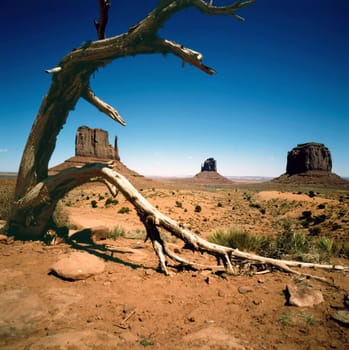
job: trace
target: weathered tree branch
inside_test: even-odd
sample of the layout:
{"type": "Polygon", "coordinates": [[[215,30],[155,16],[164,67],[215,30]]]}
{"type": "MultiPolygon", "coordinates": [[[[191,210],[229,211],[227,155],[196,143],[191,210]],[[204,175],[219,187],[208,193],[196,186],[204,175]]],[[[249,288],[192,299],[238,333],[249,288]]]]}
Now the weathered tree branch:
{"type": "Polygon", "coordinates": [[[108,14],[110,6],[110,4],[109,0],[99,0],[100,14],[99,21],[94,21],[95,26],[97,31],[98,39],[100,40],[105,39],[105,31],[108,20],[108,14]]]}
{"type": "Polygon", "coordinates": [[[215,71],[215,70],[202,64],[203,55],[200,53],[185,47],[182,45],[178,44],[173,41],[165,40],[163,40],[162,43],[159,43],[159,47],[161,44],[165,47],[164,48],[183,59],[183,62],[187,62],[195,66],[206,73],[211,74],[217,73],[215,71]]]}
{"type": "Polygon", "coordinates": [[[125,127],[126,123],[115,109],[97,97],[89,87],[86,88],[86,89],[82,91],[82,97],[87,101],[93,105],[99,110],[103,113],[105,114],[115,121],[119,122],[119,123],[125,127]]]}

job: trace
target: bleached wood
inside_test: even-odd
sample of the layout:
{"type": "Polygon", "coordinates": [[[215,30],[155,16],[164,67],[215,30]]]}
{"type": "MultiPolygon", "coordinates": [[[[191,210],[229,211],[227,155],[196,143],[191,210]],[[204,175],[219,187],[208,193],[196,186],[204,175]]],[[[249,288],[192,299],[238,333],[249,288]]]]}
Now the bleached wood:
{"type": "Polygon", "coordinates": [[[99,110],[103,113],[110,117],[110,118],[124,126],[126,125],[126,123],[119,114],[116,109],[115,109],[111,106],[103,101],[95,95],[93,91],[88,87],[82,92],[82,97],[87,101],[93,105],[99,110]]]}

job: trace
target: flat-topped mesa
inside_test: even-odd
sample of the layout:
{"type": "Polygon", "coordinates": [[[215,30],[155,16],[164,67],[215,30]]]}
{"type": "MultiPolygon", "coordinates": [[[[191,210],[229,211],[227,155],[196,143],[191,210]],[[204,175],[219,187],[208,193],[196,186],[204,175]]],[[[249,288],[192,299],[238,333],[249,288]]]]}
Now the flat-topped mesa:
{"type": "Polygon", "coordinates": [[[90,128],[86,126],[80,126],[76,132],[75,147],[75,156],[82,157],[87,157],[101,159],[108,159],[121,161],[120,160],[117,143],[117,137],[115,137],[114,147],[109,144],[108,132],[104,130],[96,128],[90,128]]]}
{"type": "Polygon", "coordinates": [[[285,184],[300,185],[310,185],[329,186],[349,188],[349,182],[332,172],[332,161],[330,151],[324,144],[312,142],[300,144],[287,153],[287,160],[286,173],[272,180],[272,182],[285,184]]]}
{"type": "Polygon", "coordinates": [[[292,175],[297,174],[305,173],[311,171],[315,171],[326,172],[331,173],[332,167],[332,161],[330,152],[328,148],[324,144],[312,142],[308,142],[310,143],[299,144],[288,153],[287,159],[286,174],[292,175]]]}
{"type": "Polygon", "coordinates": [[[207,158],[204,163],[201,167],[201,172],[206,171],[218,172],[217,171],[217,163],[215,159],[213,158],[207,158]]]}

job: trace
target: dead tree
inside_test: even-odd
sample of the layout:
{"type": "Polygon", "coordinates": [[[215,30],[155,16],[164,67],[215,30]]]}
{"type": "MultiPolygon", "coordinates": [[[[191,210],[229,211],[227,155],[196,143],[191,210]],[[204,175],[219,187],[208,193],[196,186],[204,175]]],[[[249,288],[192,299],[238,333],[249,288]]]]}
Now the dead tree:
{"type": "MultiPolygon", "coordinates": [[[[216,72],[202,63],[202,54],[175,42],[158,36],[158,31],[172,15],[189,7],[193,7],[207,15],[230,15],[240,20],[244,20],[234,12],[252,4],[255,0],[239,1],[229,5],[217,7],[203,0],[163,0],[141,21],[128,29],[126,33],[104,40],[104,33],[110,1],[100,0],[101,10],[100,22],[96,24],[99,40],[86,43],[79,48],[72,51],[62,59],[58,65],[46,71],[53,75],[51,85],[42,103],[31,130],[21,160],[15,192],[15,201],[8,221],[7,232],[21,239],[42,239],[44,233],[54,225],[52,218],[57,202],[74,188],[96,178],[102,178],[114,196],[119,190],[133,204],[143,224],[158,256],[163,271],[167,274],[165,256],[185,265],[195,265],[170,251],[160,237],[159,229],[163,229],[181,239],[197,251],[205,252],[220,258],[228,272],[234,272],[240,261],[250,261],[272,266],[292,273],[291,266],[316,266],[312,264],[303,264],[266,258],[210,243],[192,233],[159,212],[122,176],[104,164],[89,164],[80,168],[71,168],[52,176],[48,176],[48,163],[55,148],[57,136],[64,125],[70,112],[81,97],[93,105],[99,110],[124,126],[124,121],[116,110],[96,96],[90,87],[90,78],[98,69],[119,58],[141,54],[174,54],[182,60],[191,64],[208,74],[212,74],[216,72]]],[[[333,268],[333,265],[320,265],[325,268],[333,268]]]]}

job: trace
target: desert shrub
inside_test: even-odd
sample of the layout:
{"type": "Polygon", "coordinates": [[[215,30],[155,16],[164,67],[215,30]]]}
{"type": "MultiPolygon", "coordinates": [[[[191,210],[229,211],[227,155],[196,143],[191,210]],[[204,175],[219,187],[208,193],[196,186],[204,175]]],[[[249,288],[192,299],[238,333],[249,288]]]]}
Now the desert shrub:
{"type": "Polygon", "coordinates": [[[349,242],[345,242],[344,244],[340,244],[332,239],[327,237],[314,238],[303,233],[293,232],[289,224],[285,223],[283,227],[283,231],[274,238],[261,235],[251,235],[238,228],[223,229],[219,229],[214,232],[207,238],[210,242],[224,246],[234,248],[245,251],[253,251],[262,256],[280,259],[285,257],[306,262],[328,262],[332,256],[336,256],[349,257],[349,242]]]}
{"type": "Polygon", "coordinates": [[[97,208],[98,206],[97,201],[96,200],[92,200],[91,203],[92,208],[97,208]]]}
{"type": "Polygon", "coordinates": [[[124,229],[117,226],[116,226],[109,231],[108,238],[115,240],[119,239],[120,237],[124,237],[125,235],[125,231],[124,229]]]}
{"type": "Polygon", "coordinates": [[[178,201],[176,201],[176,207],[181,208],[182,208],[182,202],[178,201]]]}
{"type": "Polygon", "coordinates": [[[335,230],[341,229],[343,227],[341,225],[337,223],[333,223],[332,228],[333,232],[335,230]]]}
{"type": "Polygon", "coordinates": [[[248,201],[251,201],[252,197],[250,193],[244,192],[243,194],[243,198],[248,201]]]}
{"type": "Polygon", "coordinates": [[[11,206],[11,204],[14,200],[14,196],[15,182],[10,180],[2,180],[0,183],[0,220],[7,220],[10,212],[11,206]]]}
{"type": "Polygon", "coordinates": [[[223,204],[220,202],[218,202],[217,205],[217,207],[223,207],[223,204]]]}
{"type": "Polygon", "coordinates": [[[130,239],[141,240],[145,240],[146,236],[146,234],[145,230],[137,229],[133,230],[131,230],[126,232],[125,234],[125,238],[130,239]]]}
{"type": "Polygon", "coordinates": [[[312,216],[312,212],[309,210],[304,211],[302,212],[302,216],[299,218],[302,220],[306,220],[311,218],[312,216]]]}
{"type": "Polygon", "coordinates": [[[309,234],[312,236],[319,236],[321,232],[321,231],[320,227],[316,227],[318,226],[309,228],[309,234]]]}
{"type": "Polygon", "coordinates": [[[211,236],[207,237],[210,242],[228,247],[234,248],[238,248],[240,250],[244,250],[255,251],[258,246],[258,238],[254,236],[250,235],[242,230],[237,228],[231,228],[227,230],[221,229],[215,231],[211,236]]]}
{"type": "Polygon", "coordinates": [[[342,256],[346,258],[349,258],[349,241],[345,241],[347,242],[344,242],[340,251],[341,255],[342,256]]]}
{"type": "Polygon", "coordinates": [[[323,203],[321,204],[320,204],[316,207],[319,209],[325,209],[326,205],[323,203]]]}
{"type": "Polygon", "coordinates": [[[321,223],[325,221],[327,217],[325,216],[327,215],[323,214],[321,215],[315,216],[313,220],[314,225],[320,224],[321,223]]]}
{"type": "Polygon", "coordinates": [[[326,237],[320,237],[316,242],[316,246],[318,254],[319,253],[321,262],[322,261],[328,261],[333,254],[333,251],[334,243],[333,239],[326,237]]]}
{"type": "Polygon", "coordinates": [[[119,203],[117,199],[116,198],[108,197],[105,202],[105,206],[116,205],[119,203]]]}
{"type": "Polygon", "coordinates": [[[66,210],[62,201],[58,201],[58,202],[52,216],[52,218],[54,222],[57,227],[69,227],[70,225],[70,221],[68,211],[66,210]]]}
{"type": "Polygon", "coordinates": [[[130,212],[130,208],[126,207],[123,207],[119,209],[118,212],[118,213],[123,214],[128,214],[130,212]]]}
{"type": "Polygon", "coordinates": [[[276,241],[276,248],[275,252],[276,258],[280,258],[284,255],[294,255],[305,254],[309,252],[311,245],[311,241],[306,234],[302,233],[293,232],[289,224],[290,223],[285,223],[283,227],[283,232],[277,234],[276,241]]]}
{"type": "Polygon", "coordinates": [[[308,193],[308,196],[311,198],[315,197],[316,195],[314,191],[310,190],[308,193]]]}
{"type": "Polygon", "coordinates": [[[201,212],[202,209],[200,205],[196,205],[194,211],[198,213],[201,212]]]}
{"type": "Polygon", "coordinates": [[[99,194],[98,197],[99,202],[100,201],[105,199],[105,197],[103,195],[99,194]]]}

